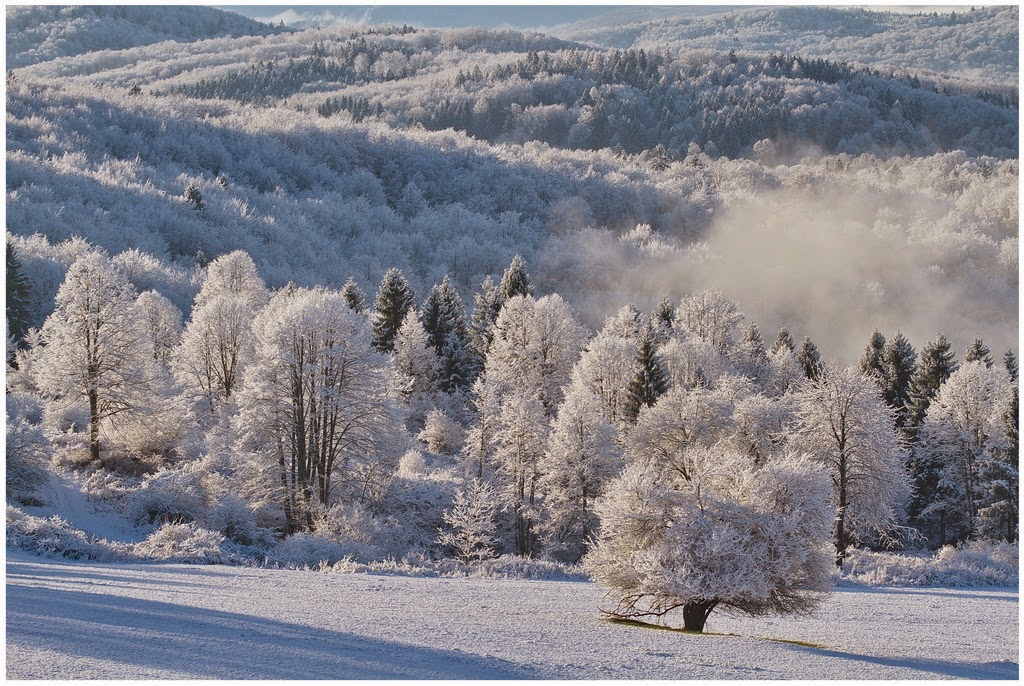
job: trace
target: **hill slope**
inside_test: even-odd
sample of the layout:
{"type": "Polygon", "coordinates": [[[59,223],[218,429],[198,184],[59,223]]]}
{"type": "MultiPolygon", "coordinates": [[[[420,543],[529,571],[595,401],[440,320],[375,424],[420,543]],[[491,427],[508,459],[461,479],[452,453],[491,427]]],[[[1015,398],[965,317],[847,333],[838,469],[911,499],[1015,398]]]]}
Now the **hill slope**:
{"type": "Polygon", "coordinates": [[[70,57],[103,50],[116,50],[167,41],[187,42],[214,37],[256,35],[269,35],[279,30],[233,13],[206,7],[84,6],[74,7],[49,6],[8,6],[7,11],[7,36],[6,55],[8,68],[17,68],[61,57],[70,57]]]}

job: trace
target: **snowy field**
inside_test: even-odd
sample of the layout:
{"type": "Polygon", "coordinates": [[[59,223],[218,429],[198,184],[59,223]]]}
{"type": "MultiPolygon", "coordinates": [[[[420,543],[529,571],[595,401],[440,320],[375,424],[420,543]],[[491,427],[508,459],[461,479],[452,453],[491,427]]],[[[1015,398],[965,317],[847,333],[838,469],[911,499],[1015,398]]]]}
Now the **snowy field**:
{"type": "Polygon", "coordinates": [[[813,618],[752,620],[713,614],[706,630],[724,635],[693,635],[608,623],[595,610],[602,590],[589,583],[382,576],[207,566],[99,564],[49,560],[18,551],[7,551],[7,677],[61,679],[131,678],[306,679],[822,679],[1016,679],[1018,675],[1018,592],[1014,589],[873,589],[849,586],[837,590],[813,618]],[[801,641],[820,645],[812,648],[782,641],[801,641]]]}

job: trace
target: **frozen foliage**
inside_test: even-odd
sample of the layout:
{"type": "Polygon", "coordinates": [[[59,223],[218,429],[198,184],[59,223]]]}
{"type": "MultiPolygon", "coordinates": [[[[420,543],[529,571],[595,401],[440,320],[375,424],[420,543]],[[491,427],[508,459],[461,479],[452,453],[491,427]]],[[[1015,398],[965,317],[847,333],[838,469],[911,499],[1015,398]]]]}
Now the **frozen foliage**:
{"type": "Polygon", "coordinates": [[[8,68],[19,67],[60,57],[79,55],[99,50],[114,50],[167,41],[187,42],[220,36],[269,35],[275,32],[273,28],[230,12],[202,7],[143,7],[119,6],[66,7],[21,6],[6,9],[9,33],[6,50],[8,68]]]}
{"type": "Polygon", "coordinates": [[[1019,583],[1019,548],[1015,545],[1006,543],[971,542],[956,546],[945,546],[931,554],[896,553],[859,550],[851,553],[842,576],[843,580],[871,586],[975,587],[985,586],[1017,587],[1019,583]]]}
{"type": "Polygon", "coordinates": [[[460,559],[466,562],[485,560],[494,556],[495,515],[499,505],[498,495],[490,484],[474,479],[457,492],[451,509],[445,512],[444,520],[449,529],[442,532],[438,539],[439,544],[455,549],[460,559]]]}
{"type": "Polygon", "coordinates": [[[6,512],[7,521],[6,530],[7,547],[26,550],[38,555],[76,559],[88,559],[102,561],[111,561],[124,559],[130,555],[130,546],[110,542],[104,539],[98,539],[70,526],[65,520],[56,515],[46,518],[29,515],[8,504],[6,512]]]}
{"type": "Polygon", "coordinates": [[[585,560],[585,567],[596,581],[609,589],[604,611],[615,617],[664,619],[675,610],[681,610],[684,628],[701,632],[710,613],[717,607],[753,615],[809,611],[817,605],[831,585],[827,547],[830,514],[826,504],[826,477],[807,459],[780,458],[756,469],[743,457],[721,449],[689,448],[675,454],[672,462],[652,461],[633,464],[612,484],[598,507],[602,528],[597,545],[585,560]]]}
{"type": "Polygon", "coordinates": [[[6,458],[6,499],[21,502],[31,502],[37,500],[35,496],[37,490],[49,479],[49,465],[52,448],[41,428],[36,424],[31,423],[23,416],[12,416],[9,411],[6,418],[5,454],[6,458]]]}
{"type": "Polygon", "coordinates": [[[135,545],[134,550],[135,554],[141,557],[168,562],[196,564],[210,564],[226,562],[226,557],[221,550],[225,537],[212,531],[198,527],[195,523],[165,523],[143,541],[135,545]]]}

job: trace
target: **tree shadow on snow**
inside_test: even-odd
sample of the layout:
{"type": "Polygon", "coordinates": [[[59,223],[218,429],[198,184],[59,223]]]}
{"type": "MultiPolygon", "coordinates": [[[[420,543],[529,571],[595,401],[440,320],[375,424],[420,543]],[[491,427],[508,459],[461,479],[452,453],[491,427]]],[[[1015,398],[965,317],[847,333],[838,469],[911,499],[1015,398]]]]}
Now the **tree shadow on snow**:
{"type": "MultiPolygon", "coordinates": [[[[103,594],[7,584],[7,645],[50,650],[61,654],[125,664],[124,677],[141,677],[147,669],[172,671],[201,678],[228,679],[534,679],[540,675],[503,660],[376,639],[338,631],[278,621],[248,615],[103,594]]],[[[9,676],[15,676],[18,670],[8,654],[9,676]]],[[[84,678],[72,673],[60,673],[52,678],[84,678]]]]}
{"type": "MultiPolygon", "coordinates": [[[[810,653],[819,656],[841,659],[889,667],[912,669],[958,679],[1011,680],[1018,680],[1019,668],[1017,663],[1007,661],[991,662],[956,662],[944,660],[921,659],[904,657],[889,657],[858,654],[829,649],[824,649],[799,646],[791,646],[793,650],[810,653]]],[[[834,674],[833,678],[843,679],[856,678],[871,678],[859,671],[854,674],[834,674]]]]}

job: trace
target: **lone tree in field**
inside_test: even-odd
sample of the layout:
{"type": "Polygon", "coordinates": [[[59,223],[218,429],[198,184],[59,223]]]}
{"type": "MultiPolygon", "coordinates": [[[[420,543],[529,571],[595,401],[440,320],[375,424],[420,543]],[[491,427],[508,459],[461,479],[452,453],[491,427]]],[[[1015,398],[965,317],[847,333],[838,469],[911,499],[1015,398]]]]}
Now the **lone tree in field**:
{"type": "Polygon", "coordinates": [[[595,580],[609,589],[606,598],[611,604],[601,610],[616,619],[665,619],[670,612],[680,610],[685,630],[703,632],[709,614],[717,608],[756,616],[774,613],[801,613],[811,611],[830,588],[828,478],[807,459],[794,457],[776,458],[758,469],[742,454],[716,446],[684,448],[665,461],[655,459],[635,462],[611,484],[596,508],[601,518],[601,535],[583,564],[595,580]]]}

